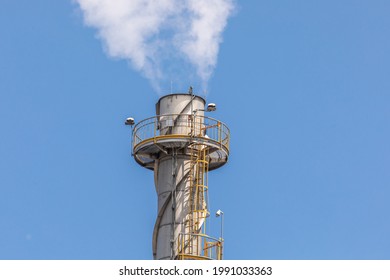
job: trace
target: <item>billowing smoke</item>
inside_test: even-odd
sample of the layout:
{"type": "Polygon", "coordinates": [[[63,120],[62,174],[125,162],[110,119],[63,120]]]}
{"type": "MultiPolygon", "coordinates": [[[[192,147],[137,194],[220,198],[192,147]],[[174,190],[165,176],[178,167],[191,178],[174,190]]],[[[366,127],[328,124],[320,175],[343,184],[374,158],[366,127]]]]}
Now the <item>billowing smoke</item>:
{"type": "Polygon", "coordinates": [[[229,17],[234,10],[234,0],[75,0],[83,12],[86,25],[96,28],[98,32],[98,37],[103,41],[105,50],[109,56],[128,60],[134,68],[148,78],[156,90],[166,89],[170,81],[178,82],[178,80],[196,83],[205,89],[216,65],[219,48],[219,45],[222,41],[222,33],[229,17]]]}

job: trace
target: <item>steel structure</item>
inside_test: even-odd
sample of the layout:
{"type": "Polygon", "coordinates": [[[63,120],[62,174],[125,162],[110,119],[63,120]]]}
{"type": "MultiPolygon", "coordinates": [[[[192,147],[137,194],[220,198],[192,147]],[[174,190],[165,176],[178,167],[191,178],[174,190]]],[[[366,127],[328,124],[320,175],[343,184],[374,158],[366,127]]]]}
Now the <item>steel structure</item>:
{"type": "Polygon", "coordinates": [[[210,237],[206,232],[206,221],[210,214],[208,208],[208,171],[219,168],[227,162],[229,153],[229,145],[230,133],[228,127],[220,121],[204,116],[205,108],[205,99],[192,94],[177,93],[164,96],[160,98],[156,105],[156,116],[141,121],[133,127],[132,136],[132,153],[137,163],[144,167],[154,171],[155,186],[158,197],[158,213],[154,229],[152,246],[154,259],[160,260],[165,259],[222,259],[223,239],[210,237]]]}

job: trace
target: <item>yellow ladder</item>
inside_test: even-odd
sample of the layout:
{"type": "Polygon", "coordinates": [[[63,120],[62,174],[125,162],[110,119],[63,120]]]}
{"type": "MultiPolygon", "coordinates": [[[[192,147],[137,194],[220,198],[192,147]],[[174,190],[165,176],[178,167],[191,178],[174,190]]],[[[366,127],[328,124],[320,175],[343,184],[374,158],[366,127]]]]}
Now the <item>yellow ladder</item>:
{"type": "Polygon", "coordinates": [[[208,157],[208,148],[203,145],[192,143],[189,147],[190,158],[189,187],[189,196],[188,200],[189,206],[189,212],[185,224],[185,233],[183,237],[183,241],[184,245],[179,253],[179,259],[184,259],[203,255],[202,253],[207,245],[202,243],[202,235],[205,235],[206,229],[206,219],[208,215],[207,204],[207,189],[208,157]],[[180,256],[187,256],[184,258],[180,258],[180,256]]]}

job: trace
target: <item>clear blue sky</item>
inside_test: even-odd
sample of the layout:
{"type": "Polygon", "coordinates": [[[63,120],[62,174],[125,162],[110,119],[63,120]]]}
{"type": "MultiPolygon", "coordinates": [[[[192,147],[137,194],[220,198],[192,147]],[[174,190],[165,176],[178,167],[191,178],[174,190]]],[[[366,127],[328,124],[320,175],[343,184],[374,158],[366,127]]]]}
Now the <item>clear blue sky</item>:
{"type": "MultiPolygon", "coordinates": [[[[385,0],[355,1],[302,1],[238,0],[239,10],[229,22],[220,51],[218,65],[210,83],[208,102],[215,102],[219,108],[212,116],[225,122],[231,129],[231,156],[226,166],[209,174],[211,211],[222,209],[225,214],[225,259],[390,259],[390,35],[390,2],[385,0]]],[[[138,120],[154,115],[154,106],[159,97],[144,78],[130,68],[127,62],[107,58],[94,30],[84,26],[82,18],[71,1],[16,1],[1,1],[0,23],[0,259],[152,259],[151,243],[157,201],[151,172],[138,166],[130,156],[130,129],[122,124],[127,116],[133,116],[138,120]]],[[[212,232],[218,233],[219,220],[213,219],[212,232]]]]}

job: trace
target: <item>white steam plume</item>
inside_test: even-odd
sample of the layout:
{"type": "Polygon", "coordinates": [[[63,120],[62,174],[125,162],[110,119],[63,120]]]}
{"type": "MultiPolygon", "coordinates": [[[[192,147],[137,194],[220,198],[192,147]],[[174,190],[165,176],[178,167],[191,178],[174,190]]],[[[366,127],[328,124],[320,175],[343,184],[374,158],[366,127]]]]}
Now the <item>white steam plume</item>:
{"type": "Polygon", "coordinates": [[[182,75],[197,76],[201,83],[205,87],[216,65],[219,48],[222,38],[222,33],[227,23],[228,18],[234,10],[234,0],[75,0],[83,12],[86,25],[97,28],[99,38],[103,41],[105,49],[109,56],[128,60],[136,70],[142,72],[151,82],[155,89],[159,90],[161,84],[172,79],[172,75],[178,77],[182,75]]]}

